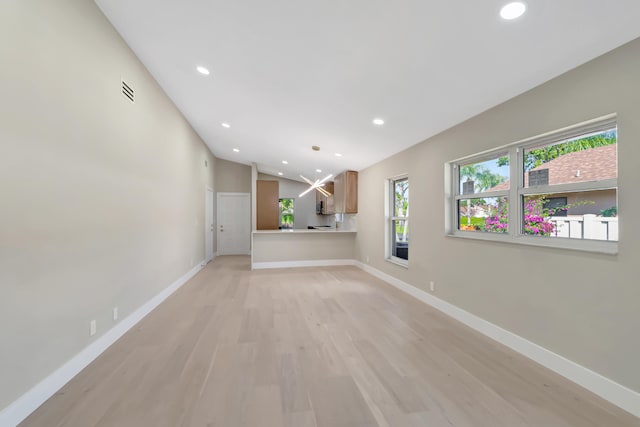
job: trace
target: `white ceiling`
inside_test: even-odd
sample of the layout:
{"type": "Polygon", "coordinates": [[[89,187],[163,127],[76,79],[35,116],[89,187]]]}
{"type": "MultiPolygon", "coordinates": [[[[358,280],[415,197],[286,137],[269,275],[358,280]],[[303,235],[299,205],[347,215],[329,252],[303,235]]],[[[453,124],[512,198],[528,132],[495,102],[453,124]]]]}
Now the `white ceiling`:
{"type": "Polygon", "coordinates": [[[499,10],[508,0],[326,0],[315,2],[300,0],[192,0],[170,1],[144,0],[96,0],[98,5],[217,157],[248,164],[257,163],[259,171],[295,179],[301,173],[311,178],[348,169],[360,170],[419,142],[624,43],[640,36],[640,0],[528,0],[528,13],[513,22],[499,19],[499,10]],[[212,73],[205,77],[196,71],[197,66],[207,67],[212,73]],[[372,125],[373,118],[385,119],[384,126],[372,125]],[[311,145],[321,146],[321,152],[312,152],[311,145]],[[230,129],[222,128],[223,121],[231,125],[230,129]]]}

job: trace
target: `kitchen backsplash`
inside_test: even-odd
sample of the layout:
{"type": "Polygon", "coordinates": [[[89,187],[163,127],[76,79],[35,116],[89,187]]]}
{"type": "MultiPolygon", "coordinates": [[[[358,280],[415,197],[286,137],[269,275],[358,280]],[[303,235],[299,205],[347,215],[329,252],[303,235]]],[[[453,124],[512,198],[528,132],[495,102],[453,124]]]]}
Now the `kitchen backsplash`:
{"type": "Polygon", "coordinates": [[[357,223],[356,219],[357,215],[355,214],[334,214],[334,220],[337,225],[337,229],[352,231],[357,231],[357,223]]]}

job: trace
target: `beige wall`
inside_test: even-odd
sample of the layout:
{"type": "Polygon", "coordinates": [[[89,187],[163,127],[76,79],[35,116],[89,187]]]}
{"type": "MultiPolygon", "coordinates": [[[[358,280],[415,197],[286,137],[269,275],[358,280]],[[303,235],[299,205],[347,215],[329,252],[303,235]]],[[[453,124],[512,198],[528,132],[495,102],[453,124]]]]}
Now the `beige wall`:
{"type": "Polygon", "coordinates": [[[251,166],[216,158],[215,169],[216,191],[221,192],[227,192],[252,193],[252,170],[251,166]]]}
{"type": "Polygon", "coordinates": [[[32,387],[113,326],[112,308],[117,305],[122,319],[204,260],[204,199],[206,186],[214,187],[214,157],[91,0],[45,1],[3,1],[0,25],[0,270],[0,410],[32,387]],[[121,75],[136,90],[136,104],[129,103],[120,92],[121,75]],[[89,320],[97,319],[97,336],[89,337],[89,320]]]}
{"type": "Polygon", "coordinates": [[[640,391],[640,342],[637,338],[640,330],[640,289],[637,266],[640,255],[640,229],[632,223],[640,209],[636,188],[640,180],[640,101],[640,39],[635,41],[365,170],[359,173],[359,206],[356,257],[363,262],[368,255],[372,266],[426,291],[430,280],[436,281],[436,296],[570,359],[636,391],[640,391]],[[617,256],[445,237],[444,164],[448,161],[615,112],[619,116],[619,204],[621,237],[617,256]],[[409,269],[384,261],[384,200],[383,183],[385,179],[405,172],[409,174],[411,189],[411,224],[409,269]]]}

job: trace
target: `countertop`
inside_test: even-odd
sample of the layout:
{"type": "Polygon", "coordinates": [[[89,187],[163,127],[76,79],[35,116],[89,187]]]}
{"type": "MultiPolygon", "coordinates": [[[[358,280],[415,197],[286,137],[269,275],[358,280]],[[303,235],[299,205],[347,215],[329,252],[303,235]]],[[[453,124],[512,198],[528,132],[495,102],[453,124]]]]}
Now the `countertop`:
{"type": "Polygon", "coordinates": [[[356,230],[347,230],[331,228],[326,230],[322,229],[298,229],[276,230],[255,230],[251,233],[256,234],[320,234],[343,233],[356,233],[356,230]]]}

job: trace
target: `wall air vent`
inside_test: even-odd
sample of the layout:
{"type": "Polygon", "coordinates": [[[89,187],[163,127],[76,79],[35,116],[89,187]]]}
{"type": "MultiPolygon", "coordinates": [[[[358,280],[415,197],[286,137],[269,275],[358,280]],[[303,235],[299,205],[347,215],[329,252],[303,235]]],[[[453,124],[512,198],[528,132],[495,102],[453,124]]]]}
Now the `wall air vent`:
{"type": "Polygon", "coordinates": [[[134,102],[134,91],[123,79],[122,84],[122,93],[132,102],[134,102]]]}

